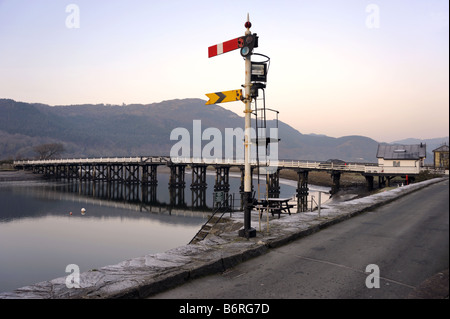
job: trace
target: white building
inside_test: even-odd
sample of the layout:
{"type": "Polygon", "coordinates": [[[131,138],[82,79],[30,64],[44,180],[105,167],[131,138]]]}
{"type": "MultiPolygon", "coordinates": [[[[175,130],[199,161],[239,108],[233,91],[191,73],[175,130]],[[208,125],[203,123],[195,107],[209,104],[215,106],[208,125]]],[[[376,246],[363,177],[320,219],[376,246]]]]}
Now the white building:
{"type": "Polygon", "coordinates": [[[426,144],[421,143],[416,145],[383,145],[379,144],[377,152],[378,164],[379,166],[390,167],[422,167],[424,164],[424,160],[426,157],[426,144]]]}

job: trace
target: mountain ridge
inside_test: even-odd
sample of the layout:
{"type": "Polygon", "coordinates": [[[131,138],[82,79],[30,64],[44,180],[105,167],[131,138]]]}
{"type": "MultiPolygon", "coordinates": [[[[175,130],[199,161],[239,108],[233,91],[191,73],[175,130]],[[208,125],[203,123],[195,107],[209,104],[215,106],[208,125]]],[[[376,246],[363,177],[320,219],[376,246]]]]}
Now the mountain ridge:
{"type": "MultiPolygon", "coordinates": [[[[201,120],[201,129],[216,128],[223,133],[225,128],[243,128],[244,118],[218,105],[205,106],[205,100],[191,98],[162,101],[158,103],[118,105],[102,104],[57,105],[53,106],[40,103],[32,103],[18,102],[11,99],[0,99],[0,159],[34,158],[33,147],[46,143],[62,143],[66,150],[62,157],[91,157],[168,155],[171,148],[177,141],[170,140],[170,133],[176,128],[186,128],[193,139],[193,120],[201,120]]],[[[279,159],[295,159],[317,161],[325,161],[329,159],[339,159],[351,162],[376,162],[377,141],[365,136],[353,135],[335,138],[320,134],[303,134],[286,123],[279,121],[279,159]]],[[[267,127],[276,127],[275,120],[270,120],[267,127]]],[[[202,141],[203,145],[209,141],[202,141]]]]}

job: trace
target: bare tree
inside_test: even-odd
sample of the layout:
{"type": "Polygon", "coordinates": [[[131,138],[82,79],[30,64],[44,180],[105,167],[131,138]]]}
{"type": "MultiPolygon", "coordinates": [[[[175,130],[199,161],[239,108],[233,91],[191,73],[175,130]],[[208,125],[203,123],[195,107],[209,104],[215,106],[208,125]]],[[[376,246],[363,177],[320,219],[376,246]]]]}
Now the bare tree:
{"type": "Polygon", "coordinates": [[[65,151],[63,144],[59,143],[49,143],[47,144],[42,144],[34,147],[33,149],[38,155],[40,160],[45,160],[55,158],[65,151]]]}

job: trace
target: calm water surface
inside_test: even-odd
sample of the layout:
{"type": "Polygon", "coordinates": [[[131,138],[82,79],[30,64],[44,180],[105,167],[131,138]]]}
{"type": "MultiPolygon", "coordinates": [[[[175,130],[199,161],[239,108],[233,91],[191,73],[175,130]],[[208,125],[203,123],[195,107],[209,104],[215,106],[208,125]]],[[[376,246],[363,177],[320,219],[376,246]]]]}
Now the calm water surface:
{"type": "MultiPolygon", "coordinates": [[[[127,259],[164,251],[187,244],[206,220],[213,200],[214,175],[207,175],[208,188],[205,193],[206,207],[192,209],[195,196],[190,189],[190,174],[186,174],[186,186],[182,196],[172,203],[168,188],[168,174],[158,174],[158,185],[156,189],[144,191],[140,188],[123,185],[109,186],[87,183],[60,181],[18,181],[0,182],[0,292],[4,292],[35,283],[69,275],[65,271],[67,264],[77,264],[82,272],[112,264],[116,264],[127,259]],[[86,210],[85,214],[80,213],[82,208],[86,210]]],[[[295,194],[296,182],[286,181],[281,184],[280,197],[290,197],[295,194]]],[[[230,193],[239,192],[240,178],[230,178],[230,193]]]]}

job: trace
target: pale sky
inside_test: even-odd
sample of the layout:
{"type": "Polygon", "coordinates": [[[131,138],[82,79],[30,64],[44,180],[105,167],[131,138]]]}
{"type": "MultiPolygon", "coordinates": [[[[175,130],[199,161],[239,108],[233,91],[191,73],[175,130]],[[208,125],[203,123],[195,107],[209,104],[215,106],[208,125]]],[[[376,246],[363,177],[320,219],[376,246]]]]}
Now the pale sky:
{"type": "MultiPolygon", "coordinates": [[[[247,1],[101,0],[0,0],[0,98],[10,98],[18,101],[59,105],[92,103],[119,104],[148,104],[172,99],[197,98],[207,100],[206,93],[239,89],[244,82],[244,61],[237,50],[208,59],[208,47],[244,35],[246,17],[249,12],[253,32],[259,35],[259,47],[253,51],[271,58],[266,93],[266,106],[280,111],[279,118],[304,134],[314,133],[337,137],[362,134],[383,143],[410,137],[423,139],[449,136],[449,0],[307,0],[247,1]]],[[[220,105],[243,116],[244,103],[231,101],[220,105]]]]}

